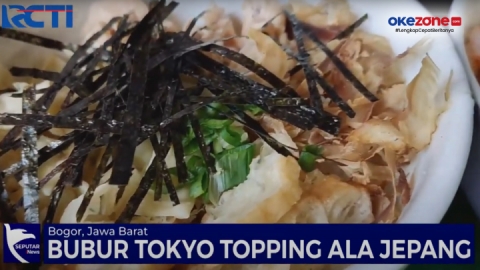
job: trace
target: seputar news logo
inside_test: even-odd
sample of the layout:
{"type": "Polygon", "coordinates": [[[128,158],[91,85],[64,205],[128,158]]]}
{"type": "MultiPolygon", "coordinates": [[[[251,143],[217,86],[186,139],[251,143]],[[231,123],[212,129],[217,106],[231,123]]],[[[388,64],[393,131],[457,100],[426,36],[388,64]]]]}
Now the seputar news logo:
{"type": "Polygon", "coordinates": [[[403,17],[399,16],[400,17],[390,17],[388,20],[388,24],[391,26],[415,27],[427,27],[436,26],[440,27],[445,26],[462,26],[462,18],[457,16],[449,17],[422,16],[413,17],[411,16],[407,17],[403,17]]]}
{"type": "Polygon", "coordinates": [[[41,262],[40,247],[40,226],[37,224],[3,224],[3,251],[4,263],[37,263],[41,262]]]}

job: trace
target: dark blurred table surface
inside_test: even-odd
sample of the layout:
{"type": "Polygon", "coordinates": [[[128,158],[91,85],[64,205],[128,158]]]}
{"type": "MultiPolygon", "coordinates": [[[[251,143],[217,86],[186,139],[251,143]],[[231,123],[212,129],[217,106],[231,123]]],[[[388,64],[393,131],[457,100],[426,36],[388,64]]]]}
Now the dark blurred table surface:
{"type": "MultiPolygon", "coordinates": [[[[462,270],[480,270],[480,223],[468,201],[463,191],[459,189],[448,211],[441,223],[464,223],[475,224],[476,230],[476,264],[474,265],[412,265],[406,268],[409,270],[455,270],[453,269],[462,270]]],[[[436,1],[419,1],[422,3],[435,15],[444,15],[448,14],[449,6],[450,8],[451,1],[438,0],[436,1]]]]}

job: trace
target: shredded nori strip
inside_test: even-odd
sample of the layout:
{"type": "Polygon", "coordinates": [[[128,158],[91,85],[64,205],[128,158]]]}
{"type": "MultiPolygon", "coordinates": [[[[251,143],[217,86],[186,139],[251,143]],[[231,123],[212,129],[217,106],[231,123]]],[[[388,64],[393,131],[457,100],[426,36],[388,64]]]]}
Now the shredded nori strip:
{"type": "MultiPolygon", "coordinates": [[[[151,185],[155,185],[154,194],[154,200],[156,201],[160,200],[162,196],[163,186],[163,181],[161,181],[165,178],[165,182],[173,182],[171,178],[171,176],[167,168],[167,166],[164,160],[156,159],[156,166],[155,168],[156,172],[156,177],[151,185]]],[[[150,140],[156,156],[160,156],[162,151],[159,143],[157,138],[153,137],[150,140]]],[[[163,136],[167,136],[166,132],[163,136]]]]}
{"type": "Polygon", "coordinates": [[[359,80],[359,79],[355,77],[353,73],[349,70],[338,56],[334,53],[316,36],[305,26],[303,26],[304,34],[318,46],[327,56],[337,68],[344,75],[347,80],[351,82],[354,87],[363,95],[372,102],[378,101],[378,98],[373,95],[359,80]]]}
{"type": "Polygon", "coordinates": [[[2,37],[14,40],[20,41],[34,45],[46,48],[57,50],[65,50],[68,46],[58,41],[51,39],[23,32],[17,31],[12,29],[8,29],[0,27],[0,37],[2,37]]]}
{"type": "Polygon", "coordinates": [[[111,177],[109,181],[110,184],[119,185],[127,185],[131,174],[131,167],[125,167],[124,164],[133,164],[133,162],[136,146],[136,142],[139,135],[139,129],[141,122],[141,114],[143,110],[145,86],[147,78],[147,62],[148,60],[150,40],[148,35],[144,35],[140,40],[134,40],[143,43],[136,51],[132,58],[133,65],[130,76],[128,100],[127,101],[124,117],[124,127],[123,125],[121,136],[117,146],[117,151],[121,151],[121,155],[119,155],[113,164],[111,177]]]}
{"type": "Polygon", "coordinates": [[[268,82],[272,86],[277,89],[278,89],[287,94],[294,97],[298,95],[294,90],[279,78],[267,69],[262,66],[244,55],[237,52],[231,50],[225,47],[222,47],[216,44],[208,45],[204,49],[222,56],[234,61],[238,62],[246,68],[254,73],[261,78],[268,82]]]}
{"type": "MultiPolygon", "coordinates": [[[[368,18],[368,14],[365,14],[349,26],[335,36],[332,40],[341,39],[347,38],[365,22],[368,18]]],[[[292,76],[301,70],[302,70],[302,65],[298,64],[300,65],[297,65],[288,72],[289,75],[292,76]]],[[[336,50],[340,49],[341,46],[337,46],[336,50]]],[[[315,50],[318,48],[315,48],[311,50],[315,50]]],[[[289,27],[291,27],[291,24],[289,24],[289,27]]],[[[336,54],[335,49],[334,52],[336,54]]],[[[291,52],[290,55],[292,55],[291,52]]],[[[293,58],[295,58],[294,55],[293,58]]]]}
{"type": "Polygon", "coordinates": [[[57,79],[59,75],[59,73],[58,72],[46,71],[34,68],[27,68],[13,67],[10,69],[10,73],[14,76],[22,77],[24,76],[28,76],[34,78],[53,81],[57,79]]]}
{"type": "MultiPolygon", "coordinates": [[[[70,45],[0,27],[0,36],[56,50],[75,48],[74,53],[60,73],[30,68],[13,67],[10,71],[15,76],[26,76],[54,82],[50,87],[20,92],[8,88],[0,93],[13,93],[14,97],[37,94],[43,94],[37,101],[29,99],[29,110],[20,114],[0,113],[0,125],[15,125],[0,142],[0,156],[21,147],[33,152],[32,143],[36,137],[27,134],[48,135],[51,128],[65,128],[75,130],[64,136],[56,137],[58,141],[39,150],[35,157],[27,162],[23,160],[14,164],[0,173],[1,180],[25,172],[37,186],[24,187],[25,209],[33,208],[38,198],[38,190],[59,172],[60,177],[54,188],[44,223],[54,222],[58,203],[66,187],[75,187],[87,180],[89,187],[76,214],[78,223],[83,219],[94,192],[107,170],[113,170],[108,184],[120,186],[117,199],[121,198],[131,177],[135,152],[138,145],[147,140],[151,143],[155,156],[140,180],[140,184],[115,222],[120,223],[130,222],[146,194],[152,187],[155,201],[161,198],[164,185],[174,206],[180,203],[173,181],[165,161],[168,152],[173,148],[179,182],[184,184],[189,176],[186,168],[182,138],[187,135],[189,123],[210,177],[216,172],[214,158],[204,136],[196,110],[206,107],[215,110],[211,103],[215,102],[225,106],[218,114],[241,123],[282,155],[292,156],[295,150],[275,140],[255,118],[246,113],[244,105],[256,105],[270,116],[306,130],[318,128],[335,135],[339,132],[340,118],[325,111],[317,84],[322,88],[327,96],[352,118],[355,113],[338,95],[323,76],[315,71],[309,60],[309,54],[303,45],[305,37],[310,39],[324,51],[332,62],[359,91],[372,101],[376,100],[335,55],[316,38],[304,23],[298,21],[293,14],[287,13],[289,37],[297,42],[299,54],[288,52],[299,64],[298,72],[303,70],[309,83],[310,98],[302,98],[286,83],[264,67],[242,54],[217,44],[217,40],[206,42],[196,40],[191,32],[202,13],[193,19],[185,32],[172,33],[164,30],[163,21],[178,6],[177,2],[155,1],[148,14],[139,22],[134,24],[128,23],[128,16],[114,18],[101,30],[81,45],[70,45]],[[52,158],[74,145],[69,156],[40,180],[31,172],[52,158]],[[260,83],[207,56],[207,51],[240,65],[265,81],[260,83]],[[91,179],[82,179],[84,166],[90,153],[100,147],[104,150],[91,179]],[[58,115],[46,114],[60,90],[65,87],[70,90],[58,115]],[[116,24],[117,31],[101,46],[94,49],[93,44],[116,24]],[[184,85],[184,77],[196,83],[196,87],[184,85]],[[213,96],[202,96],[204,89],[208,90],[213,96]]],[[[23,202],[13,203],[8,200],[2,185],[0,202],[1,220],[14,220],[14,213],[23,202]]],[[[365,20],[366,15],[336,36],[337,40],[346,38],[365,20]]],[[[36,215],[27,210],[30,223],[36,215]]]]}
{"type": "Polygon", "coordinates": [[[76,216],[77,222],[80,222],[93,196],[95,190],[98,186],[103,175],[108,161],[112,155],[113,144],[108,144],[105,149],[105,151],[102,156],[99,164],[96,170],[94,177],[90,183],[89,187],[86,192],[77,212],[76,216]]]}
{"type": "Polygon", "coordinates": [[[303,33],[301,24],[299,22],[293,15],[286,11],[285,10],[285,15],[290,22],[292,26],[292,30],[297,46],[298,50],[298,54],[297,59],[300,63],[302,65],[307,82],[308,90],[310,94],[312,104],[314,108],[319,114],[323,115],[324,112],[321,98],[320,93],[317,87],[317,83],[315,77],[316,72],[309,64],[310,54],[306,51],[303,38],[304,33],[303,33]]]}
{"type": "MultiPolygon", "coordinates": [[[[39,184],[37,176],[38,166],[37,133],[33,126],[24,126],[22,129],[22,152],[21,156],[22,162],[25,166],[22,173],[23,189],[23,202],[25,210],[25,223],[39,224],[39,184]]],[[[22,110],[23,114],[31,114],[32,112],[31,108],[35,101],[35,93],[31,87],[23,89],[22,110]]]]}
{"type": "Polygon", "coordinates": [[[337,39],[343,39],[348,37],[368,19],[368,14],[364,14],[363,16],[356,20],[353,24],[346,28],[342,31],[336,36],[335,36],[334,40],[337,39]]]}

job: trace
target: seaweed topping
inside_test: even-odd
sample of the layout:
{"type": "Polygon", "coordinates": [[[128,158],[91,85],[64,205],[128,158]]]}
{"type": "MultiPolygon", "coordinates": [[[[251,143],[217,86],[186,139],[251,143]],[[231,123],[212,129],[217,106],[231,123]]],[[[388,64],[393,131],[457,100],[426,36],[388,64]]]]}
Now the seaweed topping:
{"type": "MultiPolygon", "coordinates": [[[[286,52],[298,62],[297,70],[305,72],[310,98],[301,98],[292,88],[266,68],[244,55],[217,44],[218,40],[207,42],[195,40],[191,32],[201,13],[194,19],[185,32],[166,32],[161,24],[179,4],[175,2],[157,1],[141,21],[135,24],[127,22],[128,16],[114,18],[83,45],[70,45],[0,27],[0,36],[56,50],[75,49],[73,54],[60,73],[36,69],[13,67],[10,71],[15,76],[27,76],[53,82],[49,87],[37,90],[32,87],[20,90],[8,89],[0,93],[24,98],[24,111],[20,114],[0,113],[0,125],[15,125],[0,142],[0,156],[22,147],[22,160],[1,172],[1,178],[21,173],[25,183],[23,201],[26,222],[38,222],[38,191],[56,175],[60,175],[43,223],[53,222],[58,202],[66,187],[77,187],[85,180],[90,183],[76,216],[77,221],[81,221],[97,187],[108,180],[102,180],[108,170],[113,170],[107,183],[119,186],[117,200],[121,198],[131,177],[136,147],[145,141],[150,142],[155,155],[145,172],[138,187],[115,223],[130,222],[148,191],[153,190],[155,201],[167,194],[174,205],[180,203],[175,189],[189,185],[191,196],[216,204],[221,193],[245,181],[253,155],[253,146],[248,140],[247,129],[261,138],[281,155],[298,157],[294,150],[273,139],[257,120],[256,114],[266,114],[305,130],[317,128],[336,135],[340,126],[339,118],[325,111],[318,87],[351,118],[356,114],[338,95],[335,90],[310,63],[308,51],[304,48],[305,38],[312,40],[325,52],[329,59],[360,92],[373,102],[377,99],[353,75],[332,51],[328,49],[306,24],[298,21],[294,15],[287,12],[289,36],[297,43],[298,53],[286,52]],[[73,149],[69,156],[39,181],[36,175],[36,168],[73,145],[73,149]],[[67,135],[56,137],[58,142],[36,150],[36,136],[49,135],[52,128],[74,129],[67,135]],[[103,150],[90,179],[82,179],[87,156],[96,149],[103,150]],[[48,113],[59,91],[66,87],[70,91],[57,114],[53,115],[48,113]],[[217,60],[218,58],[237,63],[264,81],[260,83],[217,60]],[[115,25],[117,29],[101,47],[93,48],[95,41],[115,25]],[[171,150],[175,156],[175,166],[169,169],[165,160],[171,150]],[[34,94],[43,94],[37,101],[33,99],[34,94]],[[234,166],[239,173],[229,173],[234,166]],[[204,95],[206,89],[210,94],[204,95]]],[[[14,219],[13,213],[19,206],[10,204],[2,185],[0,205],[1,219],[6,221],[14,219]]],[[[299,163],[308,171],[319,154],[311,149],[306,149],[300,154],[299,163]]],[[[334,37],[338,39],[346,38],[365,20],[366,15],[334,37]]]]}
{"type": "Polygon", "coordinates": [[[368,14],[364,14],[364,15],[354,22],[353,24],[346,28],[337,35],[334,39],[343,39],[348,37],[349,36],[359,27],[368,19],[368,14]]]}
{"type": "Polygon", "coordinates": [[[332,62],[342,73],[348,81],[352,83],[355,88],[370,101],[374,102],[379,99],[373,95],[353,74],[338,57],[338,56],[331,51],[325,44],[304,25],[303,27],[305,35],[315,43],[327,56],[332,62]]]}
{"type": "MultiPolygon", "coordinates": [[[[39,188],[37,175],[38,167],[37,135],[35,129],[31,126],[23,126],[22,131],[22,148],[21,159],[25,166],[22,175],[22,179],[24,184],[23,191],[23,202],[25,210],[25,223],[39,223],[39,188]]],[[[22,110],[23,114],[31,114],[33,105],[35,101],[35,93],[32,88],[27,86],[23,89],[18,89],[23,91],[22,106],[22,110]]]]}
{"type": "MultiPolygon", "coordinates": [[[[134,46],[136,42],[141,43],[140,47],[136,50],[131,60],[132,66],[130,73],[128,97],[124,117],[124,123],[119,141],[117,146],[117,150],[121,150],[122,154],[117,157],[113,164],[112,173],[110,180],[110,184],[123,185],[127,184],[131,174],[131,165],[125,168],[125,164],[132,164],[136,147],[136,143],[139,133],[145,93],[145,82],[147,78],[147,63],[150,46],[150,38],[147,31],[140,38],[130,45],[134,46]]],[[[131,35],[133,36],[136,34],[136,30],[131,35]]]]}
{"type": "Polygon", "coordinates": [[[63,50],[68,48],[68,46],[58,41],[28,33],[17,31],[12,29],[8,29],[0,27],[0,36],[6,38],[23,42],[39,46],[50,49],[59,50],[63,50]]]}

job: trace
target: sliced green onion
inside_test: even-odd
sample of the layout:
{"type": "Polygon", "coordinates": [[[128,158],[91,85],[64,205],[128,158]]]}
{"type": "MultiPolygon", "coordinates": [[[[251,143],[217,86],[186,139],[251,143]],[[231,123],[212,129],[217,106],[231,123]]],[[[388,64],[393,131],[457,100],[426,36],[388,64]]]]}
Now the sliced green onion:
{"type": "Polygon", "coordinates": [[[319,157],[309,152],[302,151],[299,158],[298,162],[303,171],[308,172],[310,172],[314,170],[316,166],[316,159],[319,157]]]}
{"type": "Polygon", "coordinates": [[[185,156],[189,156],[195,154],[195,153],[200,151],[197,141],[195,139],[191,141],[184,147],[184,154],[185,156]]]}
{"type": "Polygon", "coordinates": [[[244,105],[244,109],[249,112],[253,114],[253,115],[257,115],[264,112],[263,111],[260,107],[259,107],[255,105],[244,105]]]}
{"type": "Polygon", "coordinates": [[[219,154],[220,153],[224,150],[222,145],[221,138],[217,138],[217,139],[213,141],[213,150],[215,154],[219,154]]]}
{"type": "Polygon", "coordinates": [[[250,169],[250,164],[253,159],[255,149],[253,144],[249,143],[238,147],[226,150],[217,157],[217,164],[218,170],[212,179],[213,182],[209,184],[209,198],[212,203],[218,202],[218,200],[223,192],[229,190],[242,183],[246,180],[250,169]]]}
{"type": "Polygon", "coordinates": [[[188,131],[187,131],[185,136],[182,138],[182,142],[183,146],[185,146],[189,144],[191,140],[193,140],[195,137],[192,127],[189,124],[188,129],[188,131]]]}
{"type": "Polygon", "coordinates": [[[203,195],[202,198],[205,204],[206,202],[206,204],[210,203],[210,194],[207,189],[206,191],[203,195]]]}
{"type": "MultiPolygon", "coordinates": [[[[213,145],[213,151],[216,157],[216,165],[218,170],[215,175],[208,175],[206,167],[203,158],[200,154],[200,148],[191,125],[188,125],[186,134],[182,139],[188,172],[188,182],[184,184],[178,184],[178,177],[173,176],[174,186],[178,188],[189,186],[190,197],[197,198],[201,197],[206,203],[210,202],[215,204],[219,199],[222,193],[240,184],[246,180],[249,172],[249,167],[254,155],[254,148],[253,144],[245,144],[248,140],[248,135],[241,126],[232,125],[235,120],[226,119],[220,113],[229,109],[226,106],[218,103],[213,103],[208,106],[201,109],[196,112],[200,119],[200,123],[205,143],[213,145]]],[[[246,105],[244,108],[254,114],[261,112],[260,108],[246,105]]],[[[172,168],[172,175],[176,173],[176,168],[172,168]]],[[[164,193],[167,193],[167,189],[163,188],[164,193]]]]}
{"type": "Polygon", "coordinates": [[[230,126],[234,121],[230,119],[207,119],[205,120],[201,120],[200,124],[201,124],[202,127],[210,129],[222,129],[222,128],[230,126]]]}
{"type": "MultiPolygon", "coordinates": [[[[200,152],[200,148],[198,143],[196,139],[192,139],[185,147],[184,145],[184,155],[186,156],[190,156],[200,152]]],[[[208,144],[212,143],[217,136],[217,134],[212,133],[211,135],[207,136],[204,137],[205,144],[209,145],[208,144]]]]}
{"type": "Polygon", "coordinates": [[[186,163],[187,167],[189,170],[194,169],[200,167],[204,167],[204,161],[202,157],[198,156],[191,156],[186,163]]]}
{"type": "MultiPolygon", "coordinates": [[[[195,139],[195,134],[191,126],[189,124],[187,133],[186,134],[182,139],[182,143],[185,148],[191,141],[195,139]]],[[[213,138],[218,136],[214,129],[208,128],[205,127],[205,125],[203,129],[202,127],[202,132],[205,140],[207,141],[209,138],[213,138]]]]}
{"type": "Polygon", "coordinates": [[[320,146],[316,145],[306,145],[300,155],[298,162],[300,166],[305,172],[309,172],[313,171],[316,167],[316,160],[321,157],[323,150],[324,149],[320,146]]]}
{"type": "Polygon", "coordinates": [[[190,187],[189,192],[190,197],[195,198],[196,198],[202,195],[206,192],[206,187],[204,182],[204,178],[206,178],[206,174],[204,173],[202,174],[200,174],[196,175],[190,187]]]}
{"type": "Polygon", "coordinates": [[[206,144],[209,144],[213,142],[213,140],[219,136],[218,132],[216,132],[212,130],[212,132],[211,133],[205,132],[204,135],[204,140],[206,144]]]}
{"type": "Polygon", "coordinates": [[[215,102],[214,102],[203,108],[197,111],[199,116],[203,118],[218,118],[218,116],[222,113],[220,112],[228,111],[228,109],[225,105],[215,102]]]}
{"type": "Polygon", "coordinates": [[[242,143],[242,136],[244,132],[242,129],[229,126],[225,128],[220,132],[220,136],[224,141],[233,146],[240,146],[242,143]]]}
{"type": "Polygon", "coordinates": [[[317,145],[306,145],[304,149],[305,152],[308,152],[318,157],[322,156],[323,148],[317,145]]]}

